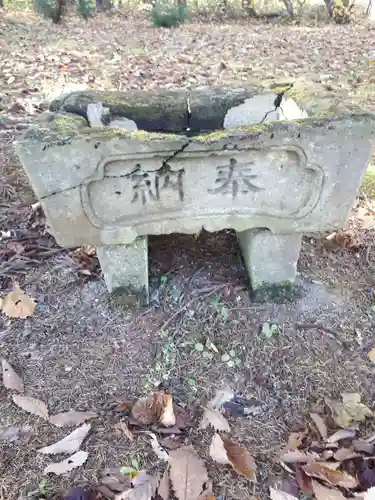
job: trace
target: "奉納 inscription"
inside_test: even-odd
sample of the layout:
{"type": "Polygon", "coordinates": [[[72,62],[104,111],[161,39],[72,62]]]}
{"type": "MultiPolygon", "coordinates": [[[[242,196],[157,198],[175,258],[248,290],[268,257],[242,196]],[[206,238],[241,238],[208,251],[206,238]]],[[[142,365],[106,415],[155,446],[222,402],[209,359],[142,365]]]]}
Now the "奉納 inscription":
{"type": "Polygon", "coordinates": [[[257,178],[257,175],[252,173],[252,168],[253,162],[243,163],[239,163],[236,159],[231,158],[228,165],[217,166],[216,169],[217,176],[215,182],[219,186],[212,189],[208,189],[208,192],[212,194],[220,193],[225,194],[231,194],[234,200],[239,192],[245,194],[252,190],[254,192],[266,189],[253,184],[253,180],[257,178]]]}
{"type": "Polygon", "coordinates": [[[157,171],[145,171],[142,169],[140,164],[136,164],[136,170],[129,176],[132,183],[133,196],[131,203],[141,202],[143,206],[150,201],[160,201],[161,192],[169,189],[176,192],[181,202],[184,198],[183,183],[184,169],[174,172],[167,164],[157,171]]]}

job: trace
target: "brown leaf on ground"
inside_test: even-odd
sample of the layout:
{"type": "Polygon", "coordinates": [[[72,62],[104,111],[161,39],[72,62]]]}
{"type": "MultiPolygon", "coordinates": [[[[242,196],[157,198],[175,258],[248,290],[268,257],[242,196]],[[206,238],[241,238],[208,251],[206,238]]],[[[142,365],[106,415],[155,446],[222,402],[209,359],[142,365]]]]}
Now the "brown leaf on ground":
{"type": "Polygon", "coordinates": [[[351,488],[355,488],[358,484],[356,479],[352,476],[342,471],[334,470],[330,467],[326,463],[314,462],[303,467],[304,472],[308,475],[315,478],[322,480],[333,486],[339,486],[350,489],[351,488]]]}
{"type": "Polygon", "coordinates": [[[66,459],[60,462],[50,464],[50,465],[45,468],[44,473],[45,475],[51,473],[58,475],[66,474],[68,472],[84,464],[88,457],[88,453],[84,451],[78,451],[78,452],[66,459]]]}
{"type": "Polygon", "coordinates": [[[335,443],[341,441],[341,440],[350,439],[354,438],[356,435],[356,430],[354,429],[340,429],[332,435],[326,439],[327,443],[335,443]]]}
{"type": "Polygon", "coordinates": [[[34,314],[35,308],[36,306],[35,299],[28,296],[24,293],[18,285],[15,285],[14,290],[4,297],[2,301],[2,309],[4,313],[9,317],[14,318],[26,318],[34,314]]]}
{"type": "Polygon", "coordinates": [[[336,451],[334,455],[334,459],[339,462],[353,458],[357,457],[359,455],[356,452],[348,448],[342,448],[337,451],[336,451]]]}
{"type": "Polygon", "coordinates": [[[54,426],[61,427],[79,425],[83,423],[87,420],[95,418],[98,416],[95,412],[81,412],[73,410],[68,411],[60,413],[55,415],[50,416],[49,420],[54,426]]]}
{"type": "Polygon", "coordinates": [[[115,424],[115,429],[117,430],[121,433],[131,441],[134,441],[134,436],[132,432],[130,430],[125,421],[121,421],[115,424]]]}
{"type": "Polygon", "coordinates": [[[43,402],[35,398],[26,396],[18,395],[14,394],[12,397],[13,401],[18,407],[27,412],[39,416],[45,420],[49,420],[49,414],[47,405],[43,402]]]}
{"type": "Polygon", "coordinates": [[[170,479],[176,496],[178,500],[197,500],[197,499],[202,491],[204,485],[208,479],[207,471],[204,462],[196,453],[192,445],[189,445],[170,452],[170,479]]]}
{"type": "Polygon", "coordinates": [[[51,445],[37,450],[40,453],[46,454],[73,453],[78,451],[84,439],[85,439],[91,428],[91,424],[83,424],[82,426],[76,429],[66,437],[51,445]]]}
{"type": "Polygon", "coordinates": [[[335,489],[328,488],[328,487],[323,485],[317,481],[313,480],[312,482],[312,486],[313,490],[316,500],[345,500],[344,496],[339,490],[335,489]]]}
{"type": "Polygon", "coordinates": [[[11,365],[10,365],[6,359],[2,359],[2,371],[3,383],[6,388],[12,390],[22,393],[24,392],[24,385],[23,381],[19,375],[15,371],[11,365]]]}
{"type": "Polygon", "coordinates": [[[302,492],[306,495],[311,495],[313,494],[312,485],[312,480],[310,476],[308,476],[300,466],[297,466],[295,472],[296,477],[296,481],[298,485],[302,492]]]}
{"type": "Polygon", "coordinates": [[[201,423],[200,424],[199,429],[205,429],[211,425],[216,431],[230,432],[230,427],[228,422],[226,418],[217,410],[212,409],[208,408],[204,408],[204,411],[201,423]]]}
{"type": "Polygon", "coordinates": [[[342,402],[326,398],[326,402],[331,410],[333,419],[338,426],[344,428],[352,427],[354,424],[363,422],[368,417],[373,417],[374,415],[372,411],[365,404],[361,403],[361,396],[357,393],[342,393],[342,402]]]}
{"type": "Polygon", "coordinates": [[[255,472],[257,467],[253,458],[247,449],[243,446],[237,444],[231,440],[223,437],[224,447],[227,453],[229,461],[234,469],[237,473],[246,477],[252,481],[256,481],[256,477],[255,472]]]}
{"type": "Polygon", "coordinates": [[[301,445],[304,439],[307,435],[307,431],[303,431],[299,432],[292,432],[289,437],[286,445],[284,449],[285,452],[294,450],[298,449],[301,445]]]}
{"type": "Polygon", "coordinates": [[[316,413],[310,413],[310,416],[314,423],[320,435],[323,439],[327,439],[328,432],[327,427],[322,417],[316,413]]]}
{"type": "Polygon", "coordinates": [[[270,499],[273,500],[298,500],[298,498],[288,493],[282,492],[284,491],[277,490],[271,487],[270,488],[270,499]]]}
{"type": "Polygon", "coordinates": [[[367,357],[371,360],[369,361],[375,362],[375,347],[374,347],[368,352],[367,357]]]}
{"type": "Polygon", "coordinates": [[[125,398],[124,400],[120,401],[118,405],[115,407],[113,411],[121,413],[120,412],[130,413],[134,405],[137,400],[134,398],[125,398]]]}
{"type": "Polygon", "coordinates": [[[279,456],[279,461],[288,464],[307,463],[316,460],[317,456],[317,455],[310,453],[306,453],[299,450],[295,450],[293,451],[288,451],[284,453],[279,456]]]}
{"type": "Polygon", "coordinates": [[[221,437],[217,432],[213,437],[210,447],[210,455],[216,462],[224,464],[229,464],[238,474],[248,478],[250,481],[256,481],[256,477],[255,472],[257,467],[253,458],[249,452],[244,446],[240,445],[225,437],[221,437]]]}
{"type": "Polygon", "coordinates": [[[173,408],[173,400],[172,395],[161,392],[156,392],[148,396],[140,399],[134,404],[131,412],[133,417],[143,424],[156,424],[160,423],[166,427],[171,427],[175,425],[176,419],[173,408]]]}
{"type": "Polygon", "coordinates": [[[158,495],[163,499],[161,500],[169,500],[170,496],[170,487],[169,474],[169,470],[167,467],[166,469],[159,484],[157,491],[158,495]]]}

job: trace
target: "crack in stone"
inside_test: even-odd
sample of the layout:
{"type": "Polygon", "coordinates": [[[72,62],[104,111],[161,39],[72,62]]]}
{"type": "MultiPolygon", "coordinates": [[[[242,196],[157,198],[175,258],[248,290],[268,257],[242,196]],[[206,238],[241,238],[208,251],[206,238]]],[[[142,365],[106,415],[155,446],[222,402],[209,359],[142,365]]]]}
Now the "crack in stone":
{"type": "Polygon", "coordinates": [[[262,124],[270,113],[277,111],[277,109],[280,109],[284,116],[285,117],[284,113],[281,107],[282,101],[285,94],[287,92],[294,86],[294,82],[290,84],[285,88],[285,89],[277,94],[274,103],[275,108],[265,113],[264,117],[262,119],[258,124],[262,124]]]}

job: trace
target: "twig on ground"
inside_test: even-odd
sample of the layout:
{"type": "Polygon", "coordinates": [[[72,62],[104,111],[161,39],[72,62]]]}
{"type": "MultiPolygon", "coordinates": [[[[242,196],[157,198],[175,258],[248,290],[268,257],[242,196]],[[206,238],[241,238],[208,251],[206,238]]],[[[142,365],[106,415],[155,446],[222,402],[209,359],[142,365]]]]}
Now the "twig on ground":
{"type": "Polygon", "coordinates": [[[336,330],[329,327],[324,326],[324,325],[312,323],[296,323],[295,326],[298,329],[316,329],[321,331],[328,335],[330,337],[342,344],[345,348],[349,348],[349,344],[340,338],[341,334],[336,330]]]}
{"type": "Polygon", "coordinates": [[[214,287],[209,291],[203,294],[193,298],[190,300],[183,306],[177,311],[167,320],[159,327],[159,330],[164,330],[178,315],[189,307],[193,302],[199,298],[199,299],[206,298],[221,289],[228,285],[226,283],[214,287]]]}

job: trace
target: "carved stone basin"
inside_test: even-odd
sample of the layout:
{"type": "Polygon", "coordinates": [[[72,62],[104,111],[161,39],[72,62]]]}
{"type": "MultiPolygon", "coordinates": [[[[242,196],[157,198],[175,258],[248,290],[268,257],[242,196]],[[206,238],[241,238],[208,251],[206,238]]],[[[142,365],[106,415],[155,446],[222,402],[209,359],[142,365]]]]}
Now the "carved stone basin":
{"type": "Polygon", "coordinates": [[[260,91],[256,89],[196,89],[152,92],[79,92],[70,94],[54,102],[48,120],[28,132],[17,146],[19,155],[36,193],[42,204],[57,241],[61,246],[72,247],[87,244],[95,245],[109,291],[121,288],[129,298],[148,302],[148,282],[147,236],[174,233],[198,233],[203,228],[212,232],[228,228],[236,230],[253,289],[293,283],[303,232],[318,231],[343,227],[371,155],[375,131],[375,115],[344,110],[339,116],[310,117],[286,91],[260,91]]]}

